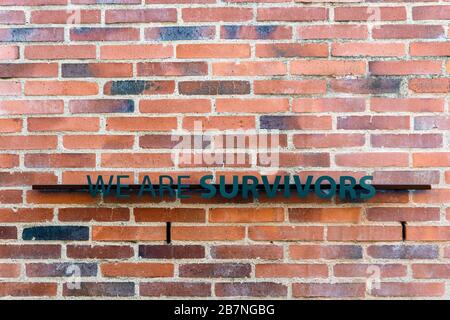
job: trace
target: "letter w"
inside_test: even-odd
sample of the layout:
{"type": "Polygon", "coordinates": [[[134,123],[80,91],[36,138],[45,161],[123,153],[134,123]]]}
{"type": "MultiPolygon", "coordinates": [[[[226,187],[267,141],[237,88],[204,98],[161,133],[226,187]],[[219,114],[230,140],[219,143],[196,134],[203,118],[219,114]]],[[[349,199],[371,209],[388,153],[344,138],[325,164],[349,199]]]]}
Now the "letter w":
{"type": "Polygon", "coordinates": [[[92,183],[90,175],[87,175],[87,177],[89,188],[89,193],[94,197],[100,192],[99,189],[99,184],[101,187],[101,191],[105,197],[109,195],[114,177],[112,174],[109,178],[108,186],[105,189],[105,186],[102,175],[97,176],[97,181],[94,188],[92,183]]]}

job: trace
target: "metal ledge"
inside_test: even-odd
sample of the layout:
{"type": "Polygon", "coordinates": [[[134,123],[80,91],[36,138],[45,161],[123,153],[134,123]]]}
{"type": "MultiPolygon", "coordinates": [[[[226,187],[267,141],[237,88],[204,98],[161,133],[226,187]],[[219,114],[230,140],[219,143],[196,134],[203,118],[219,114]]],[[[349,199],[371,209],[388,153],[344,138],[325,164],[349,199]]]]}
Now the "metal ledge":
{"type": "MultiPolygon", "coordinates": [[[[80,184],[64,184],[62,185],[32,185],[32,190],[47,192],[89,192],[89,186],[80,184]]],[[[379,191],[395,191],[418,190],[432,190],[431,185],[423,184],[371,184],[379,191]]],[[[197,184],[193,185],[189,185],[189,187],[185,189],[186,192],[191,191],[204,191],[204,188],[197,184]]],[[[131,184],[127,186],[127,190],[138,190],[141,186],[141,184],[131,184]]],[[[264,190],[264,185],[260,184],[255,187],[259,190],[264,190]]],[[[320,185],[321,189],[329,189],[331,185],[320,185]]],[[[290,184],[290,189],[295,191],[296,185],[294,184],[290,184]]],[[[361,185],[355,185],[355,190],[360,190],[362,189],[361,185]]],[[[155,184],[156,185],[152,185],[155,190],[159,190],[160,186],[155,184]]],[[[231,189],[233,185],[227,184],[225,189],[231,189]]],[[[111,185],[111,189],[113,190],[117,189],[117,185],[111,185]]],[[[177,184],[170,185],[173,189],[177,189],[177,184]]],[[[219,184],[211,184],[218,188],[219,184]]],[[[340,189],[340,185],[337,183],[337,189],[340,189]]],[[[280,190],[284,189],[282,183],[281,186],[280,190]]],[[[239,185],[239,189],[241,189],[243,185],[239,185]]],[[[303,188],[306,185],[302,185],[303,188]]]]}

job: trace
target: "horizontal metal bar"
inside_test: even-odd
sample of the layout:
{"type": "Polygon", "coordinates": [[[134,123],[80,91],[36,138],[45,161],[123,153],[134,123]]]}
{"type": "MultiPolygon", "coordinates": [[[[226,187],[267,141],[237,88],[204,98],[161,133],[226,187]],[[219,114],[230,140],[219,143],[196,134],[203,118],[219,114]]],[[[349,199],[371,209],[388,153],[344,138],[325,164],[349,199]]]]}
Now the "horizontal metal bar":
{"type": "MultiPolygon", "coordinates": [[[[35,190],[49,192],[89,192],[89,185],[73,184],[66,184],[64,185],[32,185],[32,190],[35,190]]],[[[371,184],[375,189],[380,191],[387,190],[399,191],[404,190],[430,190],[432,185],[422,184],[371,184]]],[[[184,191],[204,191],[205,189],[199,185],[190,185],[184,191]]],[[[128,190],[136,190],[141,188],[141,184],[131,184],[126,186],[128,190]]],[[[324,184],[320,185],[320,189],[330,189],[330,185],[324,184]]],[[[256,186],[257,190],[264,190],[265,186],[261,184],[256,186]]],[[[297,185],[291,183],[288,188],[295,190],[297,185]]],[[[161,185],[152,185],[155,190],[159,190],[161,185]]],[[[358,184],[353,188],[358,189],[363,189],[361,185],[358,184]]],[[[227,184],[225,189],[231,189],[233,185],[227,184]]],[[[113,190],[117,189],[117,185],[111,185],[111,189],[113,190]]],[[[284,185],[280,184],[279,190],[284,189],[284,185]]],[[[171,185],[172,189],[177,189],[177,185],[171,185]]],[[[218,188],[219,184],[211,184],[218,188]]],[[[341,186],[337,184],[336,186],[338,190],[341,186]]],[[[243,186],[239,185],[239,190],[243,186]]],[[[305,187],[304,183],[301,187],[305,187]]]]}

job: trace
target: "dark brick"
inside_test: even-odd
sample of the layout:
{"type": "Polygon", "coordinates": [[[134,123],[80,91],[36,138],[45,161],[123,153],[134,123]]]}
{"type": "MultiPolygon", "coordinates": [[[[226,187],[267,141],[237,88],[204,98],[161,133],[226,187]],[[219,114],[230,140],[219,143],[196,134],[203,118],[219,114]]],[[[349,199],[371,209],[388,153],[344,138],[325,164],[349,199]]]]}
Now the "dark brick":
{"type": "Polygon", "coordinates": [[[244,94],[250,94],[250,83],[247,81],[185,81],[179,83],[179,90],[180,94],[189,95],[209,95],[244,94]]]}
{"type": "Polygon", "coordinates": [[[369,246],[367,250],[368,255],[374,258],[385,259],[434,259],[438,258],[439,254],[439,247],[432,245],[381,245],[379,246],[375,245],[373,246],[369,246]]]}
{"type": "Polygon", "coordinates": [[[242,278],[249,277],[251,272],[251,268],[250,264],[228,263],[219,263],[215,264],[211,263],[205,263],[203,264],[187,264],[179,266],[179,274],[181,277],[204,278],[242,278]]]}
{"type": "Polygon", "coordinates": [[[414,118],[414,129],[417,130],[431,130],[435,129],[442,130],[449,130],[450,128],[450,116],[420,116],[414,118]]]}
{"type": "Polygon", "coordinates": [[[16,227],[8,226],[3,226],[1,227],[0,228],[0,239],[17,239],[17,229],[16,227]]]}
{"type": "Polygon", "coordinates": [[[170,297],[181,296],[188,296],[207,297],[211,295],[211,284],[207,283],[199,283],[177,282],[154,282],[150,283],[140,283],[140,295],[145,296],[166,296],[170,297]]]}
{"type": "Polygon", "coordinates": [[[287,288],[284,284],[269,282],[243,282],[239,283],[216,283],[215,290],[216,296],[243,297],[285,297],[287,294],[287,288]]]}
{"type": "Polygon", "coordinates": [[[63,296],[81,296],[79,297],[88,296],[113,297],[130,297],[135,295],[135,287],[134,283],[130,282],[84,282],[80,284],[80,288],[74,288],[72,289],[68,288],[67,284],[64,284],[63,291],[63,296]]]}
{"type": "Polygon", "coordinates": [[[126,99],[119,99],[115,100],[111,99],[102,99],[100,100],[76,100],[70,101],[69,105],[71,113],[130,113],[134,112],[135,108],[134,101],[126,99]]]}
{"type": "Polygon", "coordinates": [[[366,288],[366,284],[362,283],[300,283],[294,283],[293,286],[293,293],[292,293],[294,297],[305,297],[312,298],[325,297],[329,298],[356,297],[364,297],[366,288]]]}
{"type": "Polygon", "coordinates": [[[376,207],[372,208],[366,208],[366,216],[369,221],[399,221],[397,222],[406,221],[439,221],[440,217],[439,208],[432,208],[410,207],[376,207]]]}
{"type": "Polygon", "coordinates": [[[89,227],[85,226],[41,226],[37,227],[24,228],[22,236],[23,240],[89,240],[89,227]]]}
{"type": "Polygon", "coordinates": [[[185,245],[187,246],[179,245],[139,245],[139,257],[143,258],[154,259],[181,259],[204,258],[205,256],[205,248],[200,245],[185,245]]]}
{"type": "Polygon", "coordinates": [[[64,28],[11,28],[9,29],[0,29],[0,41],[11,42],[37,42],[60,41],[64,40],[64,28]]]}
{"type": "Polygon", "coordinates": [[[123,259],[130,258],[134,256],[134,252],[132,247],[126,246],[121,246],[109,245],[101,246],[79,245],[67,245],[67,257],[71,258],[82,259],[123,259]]]}
{"type": "Polygon", "coordinates": [[[400,89],[400,79],[374,78],[367,79],[341,79],[333,80],[331,83],[332,90],[335,92],[353,93],[364,94],[375,94],[394,93],[398,93],[400,89]]]}
{"type": "Polygon", "coordinates": [[[185,26],[183,27],[165,27],[149,28],[145,30],[145,39],[150,40],[167,41],[190,40],[200,40],[213,39],[215,35],[215,28],[212,26],[185,26]]]}
{"type": "Polygon", "coordinates": [[[99,27],[95,28],[85,27],[79,28],[74,28],[70,30],[70,40],[75,41],[124,41],[139,40],[139,30],[135,28],[105,28],[99,27]]]}
{"type": "Polygon", "coordinates": [[[0,245],[0,258],[9,259],[56,259],[61,257],[61,245],[7,245],[0,245]]]}
{"type": "Polygon", "coordinates": [[[434,171],[375,171],[373,174],[373,183],[376,184],[439,184],[439,171],[434,171]]]}
{"type": "Polygon", "coordinates": [[[292,35],[292,31],[290,27],[284,26],[268,25],[250,26],[230,25],[228,26],[223,26],[221,30],[221,39],[253,39],[255,40],[260,39],[289,39],[292,35]]]}
{"type": "Polygon", "coordinates": [[[260,125],[261,129],[268,129],[291,130],[303,130],[301,129],[310,130],[316,129],[319,130],[326,130],[331,129],[332,123],[330,117],[325,116],[311,117],[305,116],[305,118],[301,119],[302,116],[299,117],[295,116],[279,116],[265,115],[260,117],[260,125]]]}
{"type": "Polygon", "coordinates": [[[84,276],[82,277],[96,276],[98,268],[96,263],[71,263],[67,262],[65,263],[34,263],[26,265],[26,272],[27,276],[32,277],[68,277],[73,275],[76,276],[84,276]],[[74,269],[75,270],[80,271],[80,273],[75,273],[74,269]]]}
{"type": "Polygon", "coordinates": [[[208,66],[206,62],[147,62],[143,63],[137,63],[137,75],[140,76],[193,76],[208,75],[208,66]]]}
{"type": "Polygon", "coordinates": [[[379,148],[383,147],[386,148],[435,148],[442,147],[443,143],[443,139],[442,134],[372,134],[371,137],[371,146],[379,148]]]}
{"type": "Polygon", "coordinates": [[[117,95],[129,95],[152,94],[168,94],[173,93],[175,86],[174,81],[155,81],[133,80],[126,80],[122,81],[110,81],[105,84],[104,89],[104,94],[117,95]]]}

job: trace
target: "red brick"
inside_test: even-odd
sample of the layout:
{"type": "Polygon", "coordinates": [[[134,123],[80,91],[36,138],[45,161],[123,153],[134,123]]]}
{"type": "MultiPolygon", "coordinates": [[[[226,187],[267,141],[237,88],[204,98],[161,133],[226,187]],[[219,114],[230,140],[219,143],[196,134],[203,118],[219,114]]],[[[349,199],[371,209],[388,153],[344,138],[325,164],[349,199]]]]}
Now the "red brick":
{"type": "Polygon", "coordinates": [[[338,166],[351,167],[404,167],[408,166],[408,153],[389,152],[391,153],[381,152],[372,152],[370,153],[354,153],[336,154],[335,161],[338,166]]]}
{"type": "Polygon", "coordinates": [[[22,190],[1,190],[0,193],[0,203],[3,204],[17,204],[22,203],[23,199],[22,190]]]}
{"type": "Polygon", "coordinates": [[[450,79],[445,78],[441,78],[425,79],[418,78],[416,79],[409,79],[409,89],[417,93],[445,93],[450,92],[450,79]]]}
{"type": "Polygon", "coordinates": [[[41,283],[35,282],[31,283],[15,282],[0,282],[0,296],[5,297],[9,296],[14,297],[47,297],[56,296],[57,290],[57,283],[41,283]]]}
{"type": "Polygon", "coordinates": [[[36,222],[45,222],[53,220],[53,209],[39,208],[21,208],[16,210],[12,209],[0,209],[0,222],[29,222],[27,223],[36,222]]]}
{"type": "Polygon", "coordinates": [[[250,226],[248,232],[248,236],[251,240],[262,241],[266,240],[271,241],[316,241],[323,240],[323,227],[283,226],[250,226]]]}
{"type": "Polygon", "coordinates": [[[322,223],[355,223],[359,222],[361,213],[361,208],[289,208],[289,221],[296,223],[315,223],[313,222],[322,223]]]}
{"type": "Polygon", "coordinates": [[[119,263],[111,263],[101,264],[101,272],[104,277],[119,277],[136,278],[168,277],[172,277],[174,272],[174,265],[167,263],[143,263],[121,262],[119,263]]]}
{"type": "Polygon", "coordinates": [[[84,222],[98,221],[103,222],[108,221],[128,221],[130,218],[129,208],[60,208],[58,214],[58,219],[61,221],[86,221],[84,222]]]}
{"type": "Polygon", "coordinates": [[[372,289],[372,295],[376,296],[385,297],[442,297],[445,291],[445,287],[443,283],[433,283],[415,282],[411,283],[393,282],[388,283],[381,283],[379,289],[375,288],[372,289]]]}
{"type": "Polygon", "coordinates": [[[410,45],[410,52],[411,56],[450,56],[450,42],[412,42],[410,45]]]}
{"type": "Polygon", "coordinates": [[[406,233],[406,239],[409,241],[448,241],[450,238],[450,227],[444,226],[407,226],[406,233]]]}
{"type": "Polygon", "coordinates": [[[244,227],[237,227],[215,226],[199,226],[195,227],[181,226],[172,227],[172,239],[182,241],[207,241],[205,240],[214,241],[231,241],[240,240],[244,238],[244,234],[245,232],[244,227]]]}
{"type": "Polygon", "coordinates": [[[288,111],[289,107],[289,102],[287,99],[279,98],[267,98],[263,99],[216,99],[216,109],[218,112],[257,113],[270,113],[275,112],[288,111]]]}
{"type": "Polygon", "coordinates": [[[181,59],[204,58],[245,58],[250,57],[250,46],[247,44],[181,44],[177,45],[176,52],[176,57],[181,59]]]}
{"type": "Polygon", "coordinates": [[[14,81],[1,81],[0,84],[0,96],[16,96],[20,95],[22,86],[20,82],[14,81]]]}
{"type": "Polygon", "coordinates": [[[34,154],[27,154],[25,157],[25,166],[31,168],[76,168],[95,167],[95,155],[93,154],[78,153],[54,154],[49,154],[38,153],[34,154]]]}
{"type": "Polygon", "coordinates": [[[26,186],[36,184],[54,184],[57,182],[57,178],[55,174],[51,173],[41,172],[27,172],[21,171],[23,172],[0,172],[0,186],[26,186]]]}
{"type": "Polygon", "coordinates": [[[174,165],[170,154],[147,154],[119,153],[121,154],[113,153],[102,154],[101,160],[101,164],[103,167],[130,168],[162,168],[174,165]]]}
{"type": "Polygon", "coordinates": [[[298,27],[297,31],[299,39],[307,40],[310,39],[367,39],[368,35],[368,31],[366,26],[362,25],[324,25],[302,26],[298,27]]]}
{"type": "Polygon", "coordinates": [[[177,125],[176,118],[172,117],[111,117],[107,119],[106,127],[108,131],[168,131],[176,129],[177,125]]]}
{"type": "Polygon", "coordinates": [[[75,23],[88,24],[93,24],[100,23],[101,18],[101,14],[100,10],[78,10],[75,17],[72,10],[36,10],[31,12],[31,23],[36,24],[67,24],[75,22],[75,18],[80,20],[75,23]]]}
{"type": "Polygon", "coordinates": [[[67,149],[131,149],[133,145],[134,141],[134,137],[130,135],[67,135],[63,137],[63,146],[67,149]]]}
{"type": "Polygon", "coordinates": [[[370,42],[338,42],[332,44],[331,49],[331,55],[334,56],[346,57],[349,56],[385,57],[401,57],[405,55],[405,45],[401,43],[392,43],[370,42]]]}
{"type": "Polygon", "coordinates": [[[0,277],[3,278],[15,278],[19,277],[20,273],[20,264],[8,263],[0,263],[0,277]]]}
{"type": "Polygon", "coordinates": [[[284,220],[284,210],[281,208],[260,208],[256,209],[252,208],[213,208],[209,210],[209,222],[218,223],[235,223],[266,222],[278,222],[284,220]]]}
{"type": "Polygon", "coordinates": [[[370,110],[378,112],[442,112],[444,107],[444,102],[442,99],[434,98],[372,98],[370,101],[370,110]]]}
{"type": "Polygon", "coordinates": [[[7,10],[9,11],[4,10],[0,10],[0,23],[5,24],[3,25],[14,24],[25,24],[25,13],[24,11],[14,10],[7,10]]]}
{"type": "Polygon", "coordinates": [[[96,54],[94,45],[34,45],[30,46],[25,46],[25,57],[28,59],[57,60],[74,59],[88,59],[95,58],[96,54]]]}
{"type": "Polygon", "coordinates": [[[124,23],[140,23],[163,22],[176,22],[177,18],[177,13],[175,8],[159,9],[121,9],[105,10],[105,24],[124,23]]]}
{"type": "Polygon", "coordinates": [[[334,265],[333,270],[335,276],[348,278],[355,277],[370,277],[373,273],[375,269],[379,270],[379,276],[382,278],[392,278],[403,277],[407,275],[407,267],[403,265],[397,264],[356,264],[353,263],[349,264],[338,264],[334,265]]]}
{"type": "Polygon", "coordinates": [[[438,25],[422,25],[407,24],[403,25],[382,25],[372,31],[372,37],[375,39],[412,39],[416,38],[427,39],[436,39],[442,37],[444,34],[444,30],[442,26],[438,25]]]}
{"type": "Polygon", "coordinates": [[[272,264],[257,264],[255,270],[257,278],[291,278],[295,277],[306,278],[324,278],[328,277],[328,269],[327,265],[323,264],[288,264],[274,263],[272,264]]]}
{"type": "Polygon", "coordinates": [[[266,62],[253,61],[249,62],[241,62],[237,63],[227,62],[217,62],[212,64],[213,75],[220,76],[268,76],[285,75],[287,71],[286,65],[282,62],[266,62]]]}
{"type": "Polygon", "coordinates": [[[443,6],[439,5],[439,6],[430,5],[428,6],[416,6],[412,8],[412,14],[413,20],[449,20],[450,18],[450,6],[443,6]]]}
{"type": "Polygon", "coordinates": [[[292,108],[294,112],[360,112],[365,110],[365,103],[364,99],[358,98],[299,98],[294,100],[292,108]]]}
{"type": "Polygon", "coordinates": [[[432,153],[414,153],[413,156],[413,163],[414,167],[446,167],[450,166],[450,153],[446,152],[434,152],[432,153]]]}
{"type": "Polygon", "coordinates": [[[282,94],[291,95],[312,94],[316,94],[325,93],[326,89],[326,85],[325,81],[321,80],[254,80],[254,88],[255,94],[282,94]]]}
{"type": "Polygon", "coordinates": [[[139,106],[139,110],[144,113],[206,113],[211,111],[211,102],[207,99],[153,99],[151,100],[140,100],[139,106]]]}
{"type": "Polygon", "coordinates": [[[405,7],[338,7],[334,9],[334,20],[337,21],[390,21],[397,21],[406,20],[406,11],[405,7]]]}
{"type": "Polygon", "coordinates": [[[59,114],[63,113],[64,109],[64,104],[62,100],[5,100],[0,102],[0,114],[9,115],[23,115],[46,114],[59,114]]]}
{"type": "Polygon", "coordinates": [[[450,278],[450,265],[446,264],[412,264],[413,277],[419,279],[446,279],[450,278]]]}
{"type": "Polygon", "coordinates": [[[99,119],[92,117],[55,117],[39,118],[35,117],[28,119],[28,131],[48,132],[77,131],[86,131],[91,132],[99,130],[99,119]]]}
{"type": "Polygon", "coordinates": [[[275,260],[283,258],[283,252],[282,247],[274,245],[219,245],[211,247],[211,256],[216,259],[256,259],[275,260]]]}
{"type": "Polygon", "coordinates": [[[402,236],[401,227],[375,226],[329,226],[327,233],[327,240],[332,241],[398,241],[402,240],[402,236]]]}
{"type": "Polygon", "coordinates": [[[239,22],[250,21],[252,18],[252,8],[224,7],[203,8],[199,7],[200,8],[182,8],[182,15],[183,21],[188,22],[239,22]]]}
{"type": "Polygon", "coordinates": [[[57,136],[38,135],[40,136],[6,136],[0,137],[0,150],[35,150],[52,149],[56,149],[57,141],[57,136]]]}
{"type": "Polygon", "coordinates": [[[322,21],[327,20],[328,16],[328,12],[326,8],[314,7],[271,7],[269,8],[258,8],[257,13],[257,21],[301,21],[299,22],[308,21],[322,21]]]}
{"type": "Polygon", "coordinates": [[[293,137],[293,143],[296,148],[345,148],[363,146],[365,142],[365,137],[361,134],[294,134],[293,137]]]}
{"type": "Polygon", "coordinates": [[[203,209],[187,208],[135,208],[134,213],[135,221],[138,222],[205,222],[205,212],[203,209]]]}
{"type": "Polygon", "coordinates": [[[172,46],[168,45],[153,44],[151,45],[104,45],[100,47],[100,58],[106,60],[118,60],[141,59],[151,59],[168,58],[173,56],[173,50],[172,46]]]}
{"type": "Polygon", "coordinates": [[[335,283],[331,284],[327,283],[294,283],[292,293],[294,297],[319,298],[319,297],[334,298],[343,298],[347,297],[351,298],[364,297],[365,295],[366,286],[365,283],[335,283]]]}
{"type": "Polygon", "coordinates": [[[369,61],[369,72],[374,75],[420,75],[437,74],[441,74],[442,65],[442,61],[369,61]]]}
{"type": "Polygon", "coordinates": [[[324,61],[318,60],[310,61],[306,60],[302,61],[298,60],[296,61],[292,61],[290,65],[291,70],[291,74],[296,75],[316,75],[333,76],[356,75],[361,75],[365,74],[366,70],[366,63],[363,61],[351,61],[329,60],[324,61]]]}
{"type": "Polygon", "coordinates": [[[256,56],[261,58],[276,57],[328,57],[328,45],[321,43],[271,43],[269,44],[256,44],[256,56]]]}
{"type": "Polygon", "coordinates": [[[59,81],[27,81],[25,84],[25,95],[36,96],[56,96],[60,95],[65,96],[75,96],[96,95],[98,92],[98,85],[92,82],[76,81],[59,81]]]}
{"type": "Polygon", "coordinates": [[[0,133],[16,133],[22,131],[22,119],[18,119],[12,118],[10,119],[0,119],[0,133]]]}
{"type": "Polygon", "coordinates": [[[19,59],[19,47],[17,46],[0,46],[0,60],[12,60],[19,59]]]}
{"type": "Polygon", "coordinates": [[[140,227],[134,226],[94,226],[92,230],[92,237],[94,241],[123,241],[152,241],[165,240],[165,227],[159,226],[145,226],[140,227]]]}

